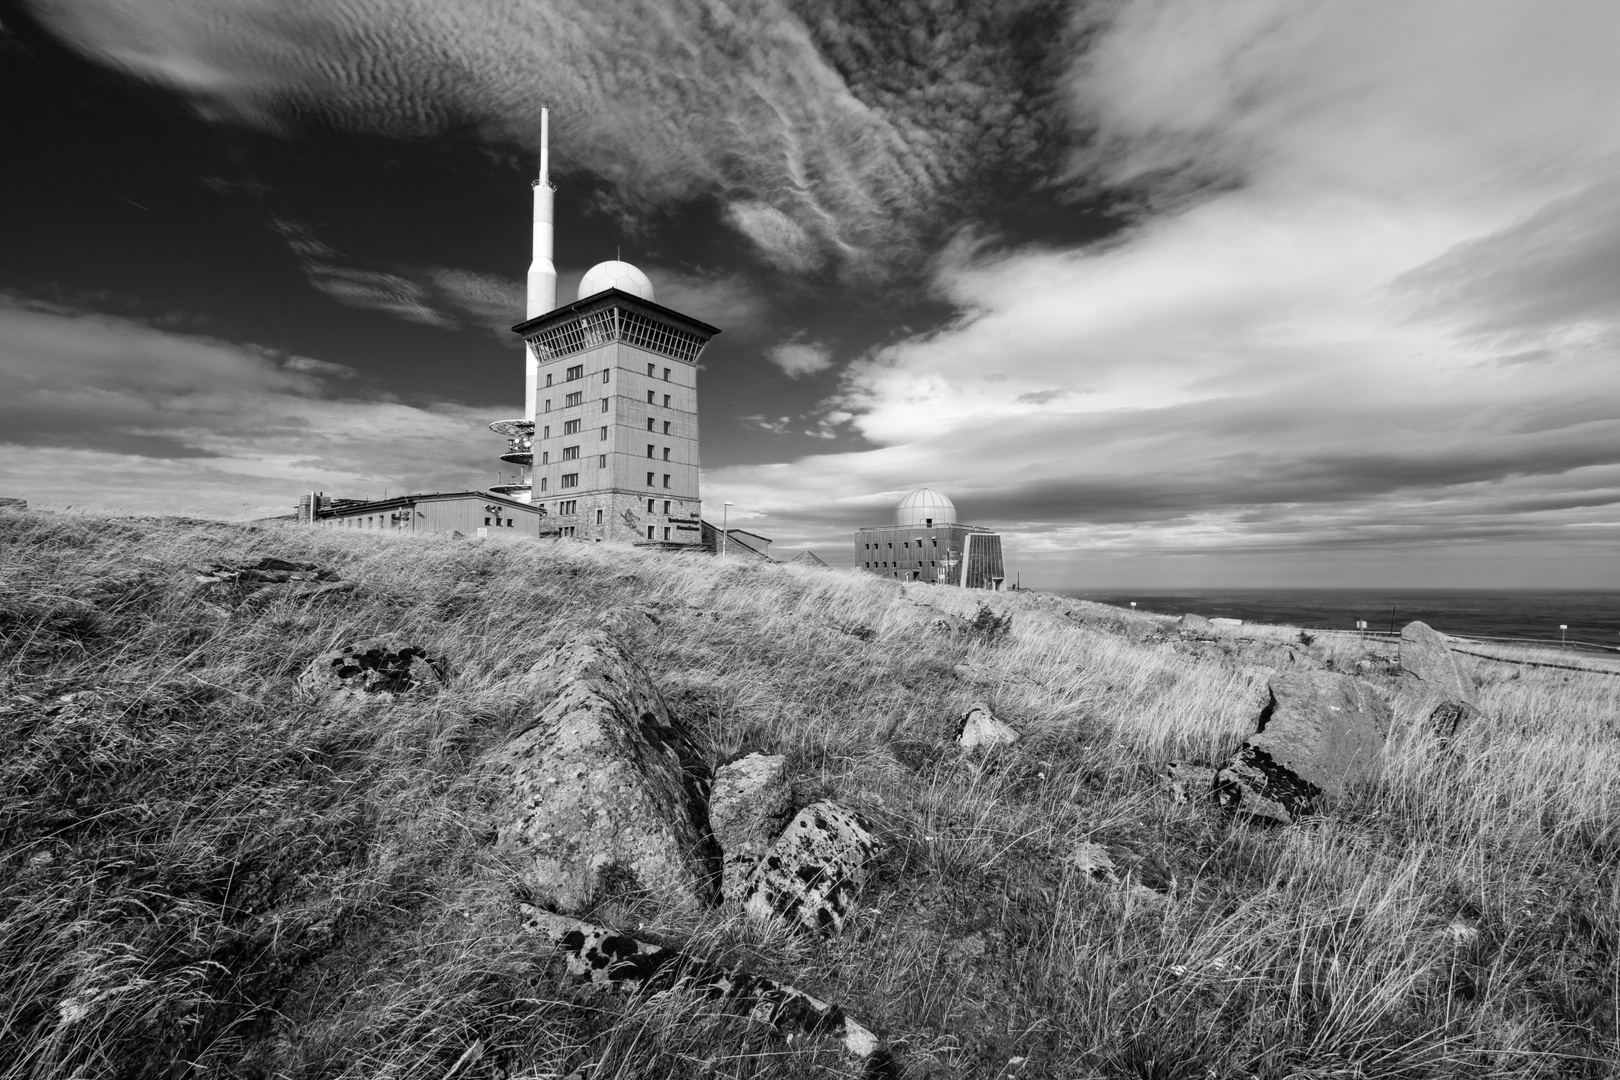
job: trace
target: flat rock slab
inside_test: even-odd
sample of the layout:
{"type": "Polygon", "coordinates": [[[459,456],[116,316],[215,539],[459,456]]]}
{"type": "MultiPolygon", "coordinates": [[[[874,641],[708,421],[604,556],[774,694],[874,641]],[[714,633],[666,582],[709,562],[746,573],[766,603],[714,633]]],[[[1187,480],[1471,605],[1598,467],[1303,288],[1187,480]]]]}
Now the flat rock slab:
{"type": "Polygon", "coordinates": [[[1271,678],[1269,700],[1258,720],[1258,729],[1216,777],[1216,794],[1223,805],[1258,818],[1287,823],[1318,810],[1322,805],[1339,797],[1350,780],[1380,768],[1390,724],[1390,708],[1370,685],[1345,675],[1321,671],[1301,671],[1271,678]]]}
{"type": "Polygon", "coordinates": [[[746,881],[780,835],[792,812],[792,791],[785,774],[785,760],[782,756],[754,753],[722,767],[716,771],[710,794],[708,815],[713,834],[723,853],[722,896],[726,899],[740,899],[746,881]]]}
{"type": "Polygon", "coordinates": [[[1430,731],[1443,740],[1449,739],[1481,713],[1473,682],[1462,669],[1443,636],[1421,621],[1413,621],[1402,628],[1399,645],[1400,685],[1402,695],[1411,700],[1415,711],[1422,715],[1430,731]]]}
{"type": "Polygon", "coordinates": [[[868,876],[868,867],[883,847],[868,822],[858,814],[832,802],[823,800],[800,810],[745,883],[741,896],[744,909],[753,917],[764,919],[778,917],[807,930],[841,931],[868,876]]]}
{"type": "Polygon", "coordinates": [[[984,703],[976,701],[962,718],[957,737],[958,744],[968,749],[1009,745],[1021,737],[1018,731],[995,717],[984,703]]]}
{"type": "Polygon", "coordinates": [[[607,634],[597,631],[560,646],[536,665],[529,682],[553,688],[534,723],[490,757],[485,766],[500,794],[496,822],[496,849],[516,857],[524,882],[539,896],[566,911],[578,910],[602,896],[633,894],[683,911],[703,908],[714,902],[720,858],[703,825],[704,782],[687,771],[694,757],[647,673],[607,634]]]}
{"type": "Polygon", "coordinates": [[[379,637],[364,640],[327,652],[311,662],[299,678],[298,685],[307,698],[317,701],[357,700],[366,701],[387,701],[411,692],[431,692],[442,686],[444,679],[443,664],[430,658],[426,650],[398,639],[379,637]]]}
{"type": "Polygon", "coordinates": [[[337,575],[314,564],[298,562],[272,557],[265,557],[248,563],[211,563],[197,571],[197,580],[202,583],[278,584],[299,581],[325,581],[335,579],[337,575]]]}
{"type": "Polygon", "coordinates": [[[842,1008],[822,1001],[791,986],[764,977],[684,956],[678,951],[546,911],[530,904],[519,904],[523,930],[546,937],[563,953],[569,973],[594,985],[630,992],[678,987],[720,1002],[730,1011],[771,1026],[791,1041],[807,1036],[839,1038],[846,1052],[865,1063],[867,1077],[894,1076],[893,1062],[874,1033],[849,1017],[842,1008]]]}
{"type": "Polygon", "coordinates": [[[1156,859],[1121,845],[1083,841],[1076,844],[1063,861],[1091,884],[1127,887],[1133,893],[1161,896],[1174,892],[1176,882],[1173,873],[1156,859]]]}

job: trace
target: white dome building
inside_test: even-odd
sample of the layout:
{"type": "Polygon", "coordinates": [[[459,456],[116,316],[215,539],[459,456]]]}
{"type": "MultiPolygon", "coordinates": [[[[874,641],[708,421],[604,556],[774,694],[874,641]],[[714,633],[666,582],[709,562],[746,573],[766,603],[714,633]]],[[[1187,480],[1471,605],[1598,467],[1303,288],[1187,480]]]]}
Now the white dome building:
{"type": "Polygon", "coordinates": [[[895,512],[895,526],[929,526],[957,524],[957,515],[954,503],[946,496],[930,488],[924,487],[911,492],[900,501],[895,512]]]}
{"type": "Polygon", "coordinates": [[[654,288],[648,277],[634,265],[618,260],[612,260],[596,264],[586,272],[580,282],[577,299],[582,300],[611,288],[616,288],[624,292],[648,301],[655,302],[654,288]]]}
{"type": "Polygon", "coordinates": [[[856,564],[861,570],[893,580],[999,590],[1005,579],[1000,535],[989,529],[960,523],[953,500],[926,486],[906,494],[896,506],[893,524],[860,528],[855,537],[856,564]]]}

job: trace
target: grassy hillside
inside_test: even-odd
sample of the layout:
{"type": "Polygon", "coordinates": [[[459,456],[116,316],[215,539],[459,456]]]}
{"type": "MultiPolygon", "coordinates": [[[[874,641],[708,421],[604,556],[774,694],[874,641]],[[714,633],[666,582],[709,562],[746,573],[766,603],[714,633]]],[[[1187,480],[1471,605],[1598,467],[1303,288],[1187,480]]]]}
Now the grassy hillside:
{"type": "Polygon", "coordinates": [[[1262,627],[1193,642],[1163,619],[1035,594],[987,596],[829,571],[566,542],[491,542],[8,513],[0,526],[0,1077],[243,1075],[269,1077],[812,1077],[858,1072],[833,1046],[782,1042],[681,993],[602,998],[570,984],[546,945],[517,931],[515,870],[495,855],[480,760],[535,714],[517,679],[550,645],[625,604],[656,614],[636,635],[649,669],[714,765],[754,750],[788,754],[798,804],[830,796],[868,815],[889,848],[851,926],[834,939],[767,931],[724,908],[685,921],[621,898],[594,915],[645,937],[750,967],[837,1003],[899,1047],[910,1077],[1301,1077],[1608,1076],[1616,1073],[1620,939],[1620,678],[1474,660],[1488,717],[1443,752],[1398,714],[1387,776],[1355,788],[1330,817],[1278,830],[1227,819],[1208,805],[1175,801],[1160,776],[1167,761],[1220,762],[1250,733],[1268,668],[1328,665],[1389,686],[1387,647],[1262,627]],[[299,700],[294,679],[322,650],[383,632],[414,642],[449,664],[441,694],[384,706],[317,707],[299,700]],[[198,565],[269,555],[321,564],[357,587],[308,600],[196,582],[198,565]],[[1168,900],[1090,882],[1063,862],[1086,839],[1132,847],[1176,879],[1168,900]],[[953,725],[976,699],[1027,736],[988,758],[958,752],[953,725]]]}

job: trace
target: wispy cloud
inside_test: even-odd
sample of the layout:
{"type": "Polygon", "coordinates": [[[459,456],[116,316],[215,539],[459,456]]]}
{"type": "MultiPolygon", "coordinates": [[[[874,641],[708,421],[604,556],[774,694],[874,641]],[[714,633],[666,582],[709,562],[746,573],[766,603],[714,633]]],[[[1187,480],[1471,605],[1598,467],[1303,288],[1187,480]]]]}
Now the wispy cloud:
{"type": "Polygon", "coordinates": [[[743,0],[718,6],[697,0],[523,0],[499,5],[355,0],[289,5],[280,0],[238,0],[225,6],[200,1],[58,0],[42,14],[66,39],[110,64],[192,93],[207,113],[273,125],[308,115],[388,135],[418,135],[472,122],[500,141],[535,144],[541,105],[552,106],[558,168],[587,170],[616,184],[623,205],[643,210],[686,198],[718,198],[732,223],[770,263],[796,273],[819,269],[867,279],[919,264],[918,236],[939,228],[942,207],[962,207],[965,193],[985,172],[1040,168],[1061,144],[1062,129],[1045,103],[1061,70],[1066,2],[1035,0],[1014,5],[937,0],[892,8],[844,2],[820,8],[804,19],[785,0],[743,0]]]}
{"type": "Polygon", "coordinates": [[[833,366],[832,350],[823,343],[793,339],[776,345],[767,350],[766,358],[791,378],[795,379],[824,372],[833,366]]]}
{"type": "Polygon", "coordinates": [[[0,489],[41,502],[145,507],[208,514],[280,512],[290,506],[298,491],[319,488],[338,493],[381,493],[384,487],[450,490],[493,476],[494,438],[486,431],[482,411],[444,404],[418,408],[359,391],[345,365],[161,330],[137,321],[59,309],[39,310],[0,297],[0,489]]]}
{"type": "MultiPolygon", "coordinates": [[[[1297,5],[1281,2],[1187,5],[1141,0],[1109,7],[1072,79],[1075,112],[1094,137],[1074,164],[1083,179],[1155,211],[1110,243],[1073,251],[1038,249],[994,257],[959,248],[939,263],[938,286],[968,314],[950,328],[882,350],[847,370],[841,402],[877,450],[720,472],[711,483],[725,498],[771,516],[780,535],[832,539],[835,527],[868,522],[894,492],[928,482],[950,492],[975,518],[1007,528],[1018,553],[1253,554],[1417,551],[1616,554],[1606,530],[1578,526],[1613,519],[1620,499],[1620,303],[1606,285],[1619,265],[1615,210],[1620,143],[1620,67],[1598,61],[1620,31],[1620,13],[1584,5],[1446,4],[1297,5]]],[[[1585,583],[1620,585],[1613,560],[1584,563],[1585,583]]]]}

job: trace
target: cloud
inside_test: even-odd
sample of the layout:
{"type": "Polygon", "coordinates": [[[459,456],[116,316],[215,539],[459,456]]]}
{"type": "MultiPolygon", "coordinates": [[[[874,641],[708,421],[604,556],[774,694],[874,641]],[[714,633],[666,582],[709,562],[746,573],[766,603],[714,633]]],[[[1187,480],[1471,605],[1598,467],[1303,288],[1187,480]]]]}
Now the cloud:
{"type": "Polygon", "coordinates": [[[926,237],[966,208],[983,177],[1022,169],[1038,175],[1061,157],[1065,130],[1048,103],[1064,62],[1066,0],[1026,0],[1016,5],[930,0],[890,8],[847,0],[816,6],[803,18],[787,0],[743,0],[717,5],[698,0],[519,0],[501,4],[450,4],[420,0],[348,0],[290,5],[279,0],[161,0],[54,0],[40,14],[65,40],[102,61],[191,94],[206,115],[275,127],[314,118],[384,135],[414,137],[473,124],[493,140],[532,147],[538,142],[540,107],[552,107],[554,169],[589,171],[615,185],[616,203],[641,214],[677,200],[718,199],[731,222],[773,264],[795,273],[824,268],[860,280],[912,271],[926,237]]]}
{"type": "Polygon", "coordinates": [[[453,490],[492,480],[498,441],[486,431],[483,411],[442,404],[418,408],[355,392],[345,365],[161,330],[139,322],[93,314],[33,309],[0,297],[0,487],[45,505],[70,503],[226,515],[285,511],[303,490],[380,495],[384,487],[453,490]]]}
{"type": "Polygon", "coordinates": [[[831,368],[833,364],[831,349],[820,342],[807,342],[796,339],[780,343],[767,350],[766,358],[793,379],[821,373],[831,368]]]}
{"type": "Polygon", "coordinates": [[[1140,0],[1104,8],[1070,82],[1074,113],[1091,138],[1072,164],[1082,180],[1146,210],[1128,231],[1092,247],[990,254],[961,245],[938,260],[936,286],[964,313],[948,327],[882,349],[845,370],[839,402],[875,451],[810,457],[784,466],[732,467],[705,478],[711,492],[767,518],[785,542],[844,543],[839,530],[883,520],[893,494],[926,483],[951,493],[970,521],[1002,527],[1017,557],[1194,556],[1410,559],[1413,552],[1511,552],[1525,566],[1540,558],[1578,561],[1585,585],[1620,585],[1611,531],[1584,527],[1614,519],[1620,499],[1620,304],[1613,295],[1620,146],[1620,66],[1595,61],[1614,39],[1620,13],[1581,5],[1299,5],[1261,1],[1196,6],[1140,0]]]}

